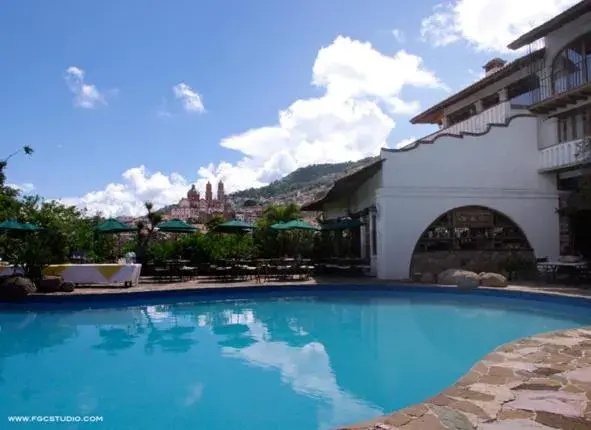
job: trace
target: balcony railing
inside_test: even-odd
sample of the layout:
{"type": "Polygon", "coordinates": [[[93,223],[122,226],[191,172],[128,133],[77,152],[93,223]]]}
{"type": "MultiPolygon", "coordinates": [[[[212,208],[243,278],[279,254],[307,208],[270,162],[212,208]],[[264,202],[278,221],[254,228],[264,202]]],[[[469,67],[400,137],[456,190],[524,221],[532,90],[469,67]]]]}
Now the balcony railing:
{"type": "Polygon", "coordinates": [[[587,150],[584,143],[589,141],[588,137],[587,139],[579,139],[561,143],[557,145],[549,147],[539,151],[540,161],[540,171],[552,171],[576,166],[584,163],[588,161],[588,157],[587,150]]]}
{"type": "Polygon", "coordinates": [[[570,93],[579,88],[584,87],[591,83],[591,55],[576,61],[569,61],[562,69],[558,70],[555,68],[548,73],[538,77],[539,82],[539,86],[533,93],[533,105],[543,102],[552,98],[556,98],[563,94],[570,93]]]}
{"type": "Polygon", "coordinates": [[[522,107],[516,107],[512,105],[512,101],[507,101],[496,105],[477,114],[463,121],[441,129],[421,139],[420,142],[429,143],[433,141],[438,136],[443,134],[450,135],[459,135],[463,132],[474,133],[482,133],[486,132],[490,124],[505,124],[510,117],[522,111],[522,107]]]}

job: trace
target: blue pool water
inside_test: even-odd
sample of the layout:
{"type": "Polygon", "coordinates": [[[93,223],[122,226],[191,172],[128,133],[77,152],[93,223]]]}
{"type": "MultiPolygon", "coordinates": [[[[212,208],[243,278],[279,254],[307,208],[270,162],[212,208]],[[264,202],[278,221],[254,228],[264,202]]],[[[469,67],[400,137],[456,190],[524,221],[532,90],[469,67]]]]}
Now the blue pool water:
{"type": "MultiPolygon", "coordinates": [[[[18,415],[78,415],[103,416],[102,424],[47,424],[42,428],[159,429],[328,429],[365,420],[426,399],[453,383],[476,362],[499,345],[521,337],[554,330],[591,324],[591,307],[472,295],[369,292],[331,292],[313,297],[300,294],[290,297],[260,294],[240,299],[199,301],[195,298],[159,299],[150,303],[104,304],[90,309],[84,303],[33,306],[26,310],[11,307],[0,310],[0,419],[18,415]]],[[[0,428],[27,428],[24,424],[7,424],[3,421],[0,428]]]]}

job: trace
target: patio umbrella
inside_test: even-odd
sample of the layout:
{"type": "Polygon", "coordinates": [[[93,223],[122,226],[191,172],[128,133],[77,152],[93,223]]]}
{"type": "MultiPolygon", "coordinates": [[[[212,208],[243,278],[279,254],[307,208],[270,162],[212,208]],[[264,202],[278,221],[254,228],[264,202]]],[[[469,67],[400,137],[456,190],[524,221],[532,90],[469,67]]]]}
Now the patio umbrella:
{"type": "MultiPolygon", "coordinates": [[[[299,219],[297,220],[293,220],[286,223],[279,224],[276,229],[281,230],[300,230],[315,231],[319,230],[319,228],[303,220],[299,219]]],[[[276,224],[270,227],[275,229],[276,224]]]]}
{"type": "Polygon", "coordinates": [[[0,231],[9,232],[30,232],[37,231],[41,230],[41,228],[32,224],[28,223],[21,223],[15,220],[6,220],[0,223],[0,231]]]}
{"type": "Polygon", "coordinates": [[[112,234],[131,232],[137,231],[137,227],[128,225],[124,223],[117,221],[116,219],[110,218],[96,227],[96,230],[102,233],[114,233],[112,234]]]}
{"type": "Polygon", "coordinates": [[[162,232],[177,233],[192,233],[198,230],[198,228],[187,223],[177,218],[158,224],[157,228],[162,232]]]}
{"type": "Polygon", "coordinates": [[[214,230],[218,232],[233,233],[240,233],[245,231],[254,229],[253,225],[244,221],[234,219],[236,220],[231,220],[217,225],[214,230]]]}

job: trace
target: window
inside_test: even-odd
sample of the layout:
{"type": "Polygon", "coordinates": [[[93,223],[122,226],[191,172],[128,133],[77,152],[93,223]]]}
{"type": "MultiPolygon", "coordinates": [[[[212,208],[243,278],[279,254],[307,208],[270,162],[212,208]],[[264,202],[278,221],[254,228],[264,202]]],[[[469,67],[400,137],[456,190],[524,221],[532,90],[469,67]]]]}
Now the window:
{"type": "Polygon", "coordinates": [[[558,141],[559,143],[568,141],[568,119],[566,118],[559,118],[558,121],[558,141]]]}
{"type": "Polygon", "coordinates": [[[589,134],[591,124],[589,124],[590,111],[588,108],[581,110],[574,110],[558,118],[557,128],[558,140],[559,143],[580,139],[589,134]]]}
{"type": "Polygon", "coordinates": [[[579,116],[580,115],[575,114],[570,117],[571,127],[571,140],[574,140],[579,138],[579,124],[577,120],[579,116]]]}
{"type": "Polygon", "coordinates": [[[553,93],[556,94],[568,91],[583,85],[591,80],[591,74],[589,70],[589,65],[591,65],[591,32],[590,32],[568,44],[554,59],[552,65],[552,83],[553,93]]]}
{"type": "Polygon", "coordinates": [[[416,253],[424,252],[453,250],[457,251],[470,250],[476,251],[485,250],[529,250],[530,246],[521,229],[507,217],[500,213],[484,207],[472,206],[457,208],[444,214],[428,227],[418,241],[415,249],[416,253]]]}
{"type": "Polygon", "coordinates": [[[482,106],[483,110],[486,110],[498,104],[499,104],[500,100],[499,94],[498,92],[486,97],[482,99],[482,106]]]}

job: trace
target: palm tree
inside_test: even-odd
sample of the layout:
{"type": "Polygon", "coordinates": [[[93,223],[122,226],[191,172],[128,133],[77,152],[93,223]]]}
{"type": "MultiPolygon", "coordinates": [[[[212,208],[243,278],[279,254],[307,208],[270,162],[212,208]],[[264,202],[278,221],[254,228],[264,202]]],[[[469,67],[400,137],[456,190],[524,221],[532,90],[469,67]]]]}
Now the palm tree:
{"type": "Polygon", "coordinates": [[[263,212],[262,221],[266,222],[266,224],[270,225],[281,222],[285,222],[300,218],[300,207],[293,203],[286,205],[271,205],[266,208],[263,212]]]}
{"type": "Polygon", "coordinates": [[[141,263],[145,263],[144,258],[146,254],[150,241],[154,234],[156,226],[162,221],[162,214],[153,211],[153,203],[148,201],[144,203],[147,212],[148,225],[142,221],[137,222],[138,231],[137,234],[136,259],[141,263]]]}

